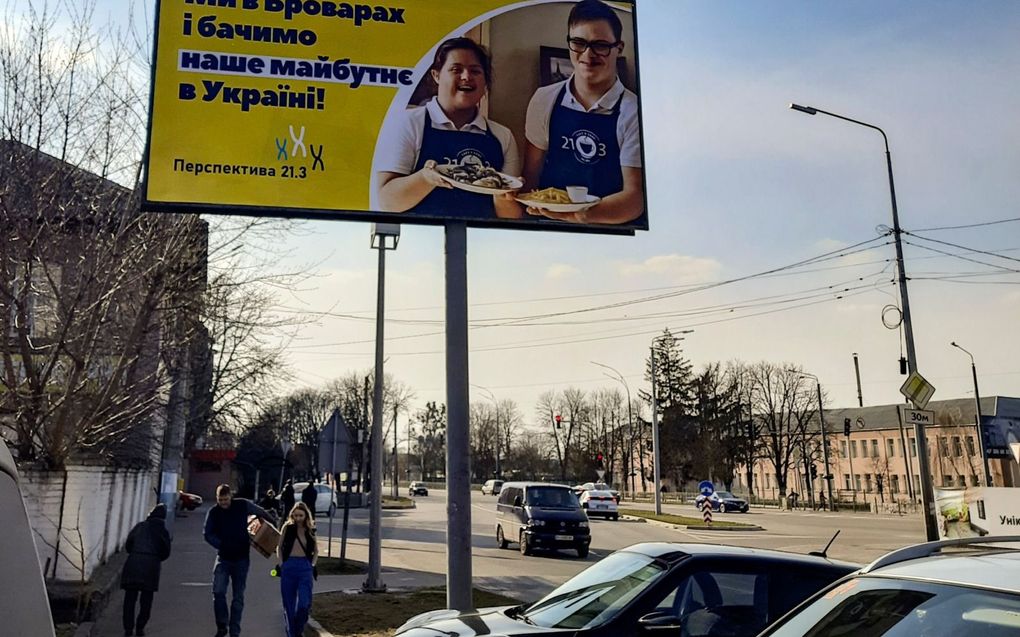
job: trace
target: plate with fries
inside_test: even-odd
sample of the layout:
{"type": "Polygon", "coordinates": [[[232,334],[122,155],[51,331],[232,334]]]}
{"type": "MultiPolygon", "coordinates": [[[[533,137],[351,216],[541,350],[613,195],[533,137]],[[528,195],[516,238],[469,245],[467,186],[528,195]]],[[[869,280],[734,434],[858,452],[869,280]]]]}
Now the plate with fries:
{"type": "Polygon", "coordinates": [[[579,202],[572,202],[566,190],[557,188],[547,188],[526,193],[520,194],[514,199],[527,206],[544,209],[551,212],[562,213],[577,212],[589,209],[601,201],[601,198],[590,194],[586,195],[585,201],[579,202]]]}

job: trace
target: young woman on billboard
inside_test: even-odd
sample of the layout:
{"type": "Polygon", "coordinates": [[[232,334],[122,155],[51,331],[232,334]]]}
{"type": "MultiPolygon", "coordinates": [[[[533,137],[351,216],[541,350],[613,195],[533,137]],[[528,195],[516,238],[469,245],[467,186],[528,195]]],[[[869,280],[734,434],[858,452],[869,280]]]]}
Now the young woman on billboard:
{"type": "Polygon", "coordinates": [[[438,47],[430,73],[438,88],[438,94],[423,107],[409,110],[391,137],[381,139],[377,164],[378,198],[382,210],[443,216],[468,216],[476,218],[493,218],[504,208],[512,216],[518,216],[515,203],[511,200],[455,189],[439,175],[435,166],[452,162],[485,166],[512,176],[520,176],[521,164],[515,140],[509,129],[483,116],[479,106],[492,80],[491,58],[485,48],[467,37],[448,39],[438,47]]]}
{"type": "Polygon", "coordinates": [[[643,182],[637,96],[623,85],[617,73],[617,61],[624,48],[621,20],[612,8],[598,0],[582,0],[573,7],[568,18],[568,47],[574,74],[566,80],[538,89],[529,103],[526,120],[525,184],[564,189],[570,186],[586,186],[589,194],[603,198],[600,203],[584,212],[558,213],[535,207],[528,207],[528,213],[570,222],[619,224],[632,221],[641,216],[644,207],[643,182]]]}

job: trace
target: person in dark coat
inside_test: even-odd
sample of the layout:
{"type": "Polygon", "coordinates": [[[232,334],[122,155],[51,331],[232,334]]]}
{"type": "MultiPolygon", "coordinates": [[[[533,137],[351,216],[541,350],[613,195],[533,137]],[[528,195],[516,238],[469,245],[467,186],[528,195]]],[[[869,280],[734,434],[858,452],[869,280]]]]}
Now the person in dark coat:
{"type": "Polygon", "coordinates": [[[318,493],[314,483],[310,481],[301,494],[301,501],[309,508],[311,519],[314,519],[316,515],[316,504],[318,493]]]}
{"type": "Polygon", "coordinates": [[[296,495],[291,481],[287,480],[281,492],[281,501],[283,508],[282,514],[283,518],[287,518],[295,503],[296,499],[296,495]]]}
{"type": "Polygon", "coordinates": [[[126,636],[144,635],[144,628],[150,617],[154,593],[158,591],[161,567],[161,562],[167,559],[171,552],[171,539],[165,525],[167,507],[161,503],[155,506],[144,521],[137,524],[128,535],[125,548],[128,556],[121,574],[121,587],[125,592],[123,612],[123,625],[126,636]],[[136,618],[135,614],[136,602],[140,599],[140,608],[136,618]]]}
{"type": "Polygon", "coordinates": [[[265,494],[258,504],[264,509],[272,513],[278,513],[278,504],[276,500],[275,491],[270,487],[265,493],[265,494]]]}

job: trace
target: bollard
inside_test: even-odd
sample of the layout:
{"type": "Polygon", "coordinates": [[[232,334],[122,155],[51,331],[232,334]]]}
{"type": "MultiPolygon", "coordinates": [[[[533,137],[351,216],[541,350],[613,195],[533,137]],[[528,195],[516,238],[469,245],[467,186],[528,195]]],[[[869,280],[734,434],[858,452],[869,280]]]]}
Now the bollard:
{"type": "Polygon", "coordinates": [[[707,497],[702,503],[703,515],[703,519],[705,523],[711,526],[712,522],[712,506],[710,501],[707,497]]]}

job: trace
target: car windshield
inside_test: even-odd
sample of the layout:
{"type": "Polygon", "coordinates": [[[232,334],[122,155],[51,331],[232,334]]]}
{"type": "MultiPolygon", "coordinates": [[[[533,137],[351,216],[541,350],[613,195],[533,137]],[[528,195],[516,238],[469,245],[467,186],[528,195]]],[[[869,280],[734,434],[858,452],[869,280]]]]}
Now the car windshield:
{"type": "Polygon", "coordinates": [[[609,485],[605,483],[596,483],[594,486],[594,490],[605,491],[610,491],[611,489],[610,485],[609,485]]]}
{"type": "Polygon", "coordinates": [[[772,637],[834,637],[848,635],[856,637],[906,637],[934,635],[951,635],[955,637],[1005,637],[1020,634],[1020,596],[957,586],[875,577],[863,577],[847,581],[830,591],[790,619],[766,634],[772,637]]]}
{"type": "Polygon", "coordinates": [[[629,603],[666,573],[666,567],[649,556],[620,550],[605,558],[568,581],[542,599],[526,608],[522,616],[536,625],[548,628],[580,629],[600,625],[610,620],[622,611],[629,603]]]}
{"type": "Polygon", "coordinates": [[[577,499],[568,488],[558,487],[527,487],[526,506],[546,508],[577,508],[577,499]]]}
{"type": "Polygon", "coordinates": [[[724,491],[718,491],[720,492],[716,492],[719,498],[726,499],[736,499],[736,498],[732,493],[724,491]]]}

